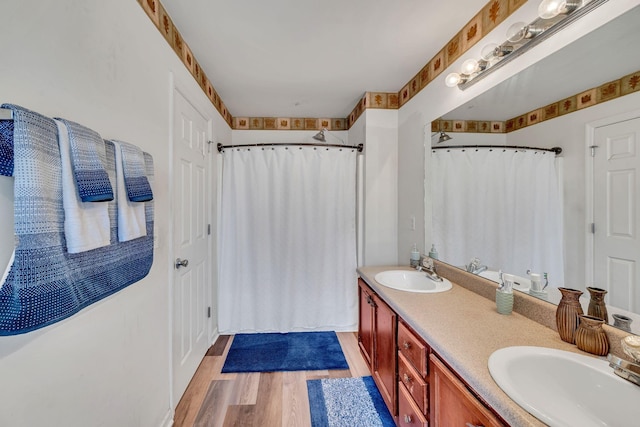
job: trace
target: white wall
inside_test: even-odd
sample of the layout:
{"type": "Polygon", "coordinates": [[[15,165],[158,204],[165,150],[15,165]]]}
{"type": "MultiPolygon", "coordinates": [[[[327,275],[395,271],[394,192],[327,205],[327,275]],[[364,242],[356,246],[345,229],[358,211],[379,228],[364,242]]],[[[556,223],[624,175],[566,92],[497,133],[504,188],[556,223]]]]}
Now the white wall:
{"type": "MultiPolygon", "coordinates": [[[[613,19],[636,5],[640,4],[640,0],[620,0],[605,3],[570,26],[494,72],[464,91],[444,86],[444,79],[448,73],[459,70],[463,61],[471,57],[478,58],[481,48],[491,42],[500,43],[504,41],[507,28],[516,21],[531,22],[536,16],[538,1],[529,1],[461,57],[399,110],[398,182],[400,187],[398,198],[399,226],[398,251],[402,262],[415,240],[414,234],[402,230],[408,216],[414,213],[425,219],[425,229],[422,249],[430,247],[431,235],[431,217],[429,213],[431,207],[430,186],[423,183],[429,173],[430,151],[424,149],[425,142],[424,127],[453,109],[461,105],[548,55],[560,49],[583,35],[613,19]],[[426,196],[423,198],[414,196],[422,192],[426,196]]],[[[451,37],[460,29],[453,28],[451,37]]]]}
{"type": "MultiPolygon", "coordinates": [[[[363,237],[364,241],[363,260],[364,265],[396,265],[398,258],[397,246],[398,236],[398,210],[397,206],[398,194],[398,136],[397,132],[398,122],[397,110],[384,110],[368,109],[363,114],[365,121],[365,141],[363,177],[364,181],[364,208],[363,237]]],[[[408,265],[408,256],[404,263],[408,265]]]]}
{"type": "Polygon", "coordinates": [[[587,139],[587,124],[601,119],[613,117],[631,111],[640,111],[640,93],[637,92],[623,97],[550,120],[507,134],[508,144],[552,147],[557,145],[563,149],[563,175],[565,263],[565,286],[584,290],[593,283],[587,283],[588,276],[586,276],[587,260],[586,250],[589,233],[588,224],[592,221],[588,217],[589,210],[586,199],[586,171],[588,148],[587,139]]]}
{"type": "MultiPolygon", "coordinates": [[[[359,267],[364,265],[365,240],[364,239],[364,221],[365,217],[364,206],[364,196],[365,190],[364,171],[365,159],[364,155],[359,155],[357,169],[357,190],[356,194],[357,198],[356,204],[357,208],[357,249],[358,257],[357,264],[359,267]]],[[[353,124],[348,131],[348,137],[352,144],[356,145],[361,143],[366,145],[366,114],[362,114],[353,124]]]]}
{"type": "MultiPolygon", "coordinates": [[[[61,116],[81,123],[99,132],[103,137],[122,139],[136,144],[153,155],[155,162],[155,196],[157,245],[153,267],[146,278],[59,323],[28,334],[0,338],[0,402],[0,426],[64,425],[69,426],[158,426],[171,418],[170,391],[169,279],[172,275],[170,240],[171,216],[169,167],[170,163],[170,74],[202,104],[209,105],[208,115],[213,118],[214,141],[229,142],[232,134],[137,2],[130,0],[61,0],[54,2],[25,0],[1,3],[0,13],[4,18],[0,33],[4,48],[0,69],[0,101],[16,103],[50,117],[61,116]]],[[[0,219],[2,238],[0,242],[0,269],[4,270],[13,245],[12,232],[5,224],[12,223],[12,178],[0,177],[0,219]]]]}

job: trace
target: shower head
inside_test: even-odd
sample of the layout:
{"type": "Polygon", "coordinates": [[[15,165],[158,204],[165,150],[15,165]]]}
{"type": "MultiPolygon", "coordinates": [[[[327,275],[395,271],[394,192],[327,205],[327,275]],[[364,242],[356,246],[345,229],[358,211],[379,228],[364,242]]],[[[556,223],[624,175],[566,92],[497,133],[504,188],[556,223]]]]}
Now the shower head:
{"type": "Polygon", "coordinates": [[[441,131],[438,139],[436,143],[440,144],[441,143],[452,139],[452,137],[451,137],[443,131],[441,131]]]}
{"type": "Polygon", "coordinates": [[[325,129],[324,127],[323,129],[313,136],[313,139],[323,142],[326,142],[325,133],[324,135],[325,129]]]}

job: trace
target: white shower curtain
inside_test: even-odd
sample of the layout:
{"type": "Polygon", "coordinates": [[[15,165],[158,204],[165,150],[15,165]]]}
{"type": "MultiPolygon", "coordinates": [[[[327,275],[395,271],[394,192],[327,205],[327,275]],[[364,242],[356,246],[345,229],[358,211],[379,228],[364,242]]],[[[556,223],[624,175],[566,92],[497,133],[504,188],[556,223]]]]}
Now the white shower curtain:
{"type": "Polygon", "coordinates": [[[564,284],[562,205],[560,186],[561,160],[551,152],[528,150],[474,148],[470,149],[433,150],[432,162],[433,194],[433,239],[444,261],[459,266],[466,264],[474,257],[478,257],[484,265],[514,274],[525,276],[528,269],[539,273],[548,272],[550,284],[557,286],[564,284]]]}
{"type": "Polygon", "coordinates": [[[353,331],[357,329],[356,218],[356,151],[349,149],[280,146],[272,148],[226,149],[223,156],[219,284],[219,330],[224,333],[263,331],[283,332],[311,330],[353,331]]]}

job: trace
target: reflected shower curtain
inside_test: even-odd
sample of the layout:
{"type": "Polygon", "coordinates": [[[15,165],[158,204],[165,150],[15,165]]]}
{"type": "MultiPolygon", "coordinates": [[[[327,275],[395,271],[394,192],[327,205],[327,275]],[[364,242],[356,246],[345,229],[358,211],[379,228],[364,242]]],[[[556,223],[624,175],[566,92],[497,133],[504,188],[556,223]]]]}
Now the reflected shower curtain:
{"type": "Polygon", "coordinates": [[[561,160],[550,152],[531,150],[495,149],[480,148],[476,149],[433,150],[432,161],[433,195],[433,238],[442,260],[457,266],[467,265],[474,256],[491,269],[498,269],[525,277],[528,269],[538,273],[548,272],[550,285],[559,286],[564,283],[562,206],[560,182],[561,160]]]}
{"type": "Polygon", "coordinates": [[[356,151],[349,149],[280,146],[272,148],[226,149],[223,155],[223,165],[219,269],[219,330],[224,333],[263,331],[281,332],[313,330],[353,331],[357,329],[356,220],[356,151]]]}

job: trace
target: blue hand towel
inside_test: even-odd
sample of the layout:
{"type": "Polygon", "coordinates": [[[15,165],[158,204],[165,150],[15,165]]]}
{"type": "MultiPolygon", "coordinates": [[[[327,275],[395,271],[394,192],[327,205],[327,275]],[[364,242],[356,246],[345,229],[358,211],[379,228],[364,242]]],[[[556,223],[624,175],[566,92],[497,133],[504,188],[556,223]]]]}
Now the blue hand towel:
{"type": "MultiPolygon", "coordinates": [[[[69,134],[68,130],[62,121],[54,120],[58,128],[58,140],[61,159],[62,187],[64,214],[64,228],[67,251],[73,254],[96,249],[110,244],[110,221],[108,209],[109,201],[85,203],[80,201],[73,174],[70,149],[69,134]]],[[[106,154],[102,160],[106,163],[106,154]]]]}
{"type": "Polygon", "coordinates": [[[142,150],[135,145],[120,141],[116,141],[120,146],[122,158],[122,163],[124,178],[124,182],[126,189],[128,199],[132,202],[142,202],[151,201],[153,198],[151,187],[145,174],[145,169],[144,156],[142,150]]]}
{"type": "Polygon", "coordinates": [[[114,144],[115,156],[116,182],[117,218],[118,230],[118,238],[119,242],[126,242],[147,235],[146,224],[146,220],[145,203],[130,201],[127,195],[126,186],[126,180],[124,173],[122,149],[124,143],[116,140],[109,141],[114,144]]]}
{"type": "Polygon", "coordinates": [[[0,120],[0,175],[9,176],[13,175],[13,133],[14,127],[13,120],[0,120]]]}
{"type": "Polygon", "coordinates": [[[105,156],[105,150],[104,141],[98,133],[79,124],[64,119],[56,118],[64,123],[67,127],[69,135],[71,157],[73,170],[79,195],[82,202],[96,202],[109,201],[113,200],[114,196],[113,190],[107,173],[105,167],[100,158],[105,156]]]}

